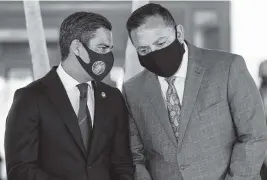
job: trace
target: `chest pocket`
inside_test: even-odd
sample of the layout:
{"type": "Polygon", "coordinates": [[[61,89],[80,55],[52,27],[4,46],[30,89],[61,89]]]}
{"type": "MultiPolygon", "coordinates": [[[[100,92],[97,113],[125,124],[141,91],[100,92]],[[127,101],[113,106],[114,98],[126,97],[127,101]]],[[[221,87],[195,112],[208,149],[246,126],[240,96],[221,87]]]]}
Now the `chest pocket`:
{"type": "Polygon", "coordinates": [[[223,100],[220,101],[215,103],[206,108],[203,109],[199,111],[200,120],[203,121],[210,121],[208,120],[214,121],[212,120],[216,119],[222,115],[225,110],[227,106],[227,102],[226,102],[223,100]]]}
{"type": "Polygon", "coordinates": [[[209,107],[202,110],[198,113],[199,117],[200,129],[199,127],[200,133],[200,135],[206,137],[204,138],[209,138],[214,137],[223,133],[225,133],[228,131],[229,127],[232,127],[233,126],[228,123],[232,123],[229,111],[227,102],[223,100],[209,107]]]}

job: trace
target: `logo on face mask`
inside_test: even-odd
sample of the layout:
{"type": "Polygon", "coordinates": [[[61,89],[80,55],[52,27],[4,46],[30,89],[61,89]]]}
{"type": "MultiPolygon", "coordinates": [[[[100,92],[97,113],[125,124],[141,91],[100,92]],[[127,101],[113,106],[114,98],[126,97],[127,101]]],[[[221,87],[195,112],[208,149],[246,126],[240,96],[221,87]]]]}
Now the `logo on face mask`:
{"type": "Polygon", "coordinates": [[[94,80],[98,81],[102,81],[108,74],[112,68],[113,67],[114,59],[113,54],[111,51],[105,54],[100,54],[95,52],[91,50],[84,44],[83,45],[86,50],[88,54],[90,59],[90,63],[88,63],[88,64],[83,61],[81,57],[77,56],[76,57],[79,62],[84,69],[94,80]]]}
{"type": "Polygon", "coordinates": [[[94,74],[98,75],[102,74],[105,70],[106,66],[104,62],[102,61],[99,61],[95,62],[92,66],[92,70],[94,74]]]}

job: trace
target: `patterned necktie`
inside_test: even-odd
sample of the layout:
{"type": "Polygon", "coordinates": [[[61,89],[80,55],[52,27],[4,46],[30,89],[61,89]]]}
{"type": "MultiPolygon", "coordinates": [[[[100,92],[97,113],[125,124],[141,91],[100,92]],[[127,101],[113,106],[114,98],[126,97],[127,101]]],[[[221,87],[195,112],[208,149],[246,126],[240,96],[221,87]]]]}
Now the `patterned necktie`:
{"type": "Polygon", "coordinates": [[[176,77],[172,77],[164,79],[167,81],[167,82],[169,86],[168,87],[166,95],[166,102],[169,115],[169,117],[173,131],[178,142],[179,132],[179,126],[181,107],[179,97],[177,93],[176,89],[174,85],[174,82],[176,77]]]}
{"type": "Polygon", "coordinates": [[[86,150],[88,150],[89,143],[92,131],[91,119],[87,104],[88,85],[87,83],[86,83],[82,83],[78,85],[77,86],[80,92],[80,99],[78,117],[78,121],[81,132],[82,137],[86,150]]]}

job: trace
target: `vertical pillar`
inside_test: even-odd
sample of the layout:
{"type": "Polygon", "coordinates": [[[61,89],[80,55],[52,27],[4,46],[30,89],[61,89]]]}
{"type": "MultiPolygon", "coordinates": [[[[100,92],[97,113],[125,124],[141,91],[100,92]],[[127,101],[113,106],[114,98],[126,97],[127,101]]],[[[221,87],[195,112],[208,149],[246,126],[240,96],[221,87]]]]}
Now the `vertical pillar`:
{"type": "MultiPolygon", "coordinates": [[[[135,49],[131,42],[131,41],[128,37],[127,48],[126,46],[125,63],[125,70],[124,81],[126,81],[143,70],[144,69],[139,63],[139,62],[136,50],[135,49]]],[[[133,0],[132,3],[132,12],[139,8],[140,7],[150,2],[148,1],[150,0],[133,0]]]]}
{"type": "Polygon", "coordinates": [[[38,79],[42,77],[49,71],[50,67],[49,61],[46,44],[44,31],[40,7],[39,0],[32,1],[24,0],[24,7],[26,22],[27,31],[32,60],[34,79],[38,79]]]}

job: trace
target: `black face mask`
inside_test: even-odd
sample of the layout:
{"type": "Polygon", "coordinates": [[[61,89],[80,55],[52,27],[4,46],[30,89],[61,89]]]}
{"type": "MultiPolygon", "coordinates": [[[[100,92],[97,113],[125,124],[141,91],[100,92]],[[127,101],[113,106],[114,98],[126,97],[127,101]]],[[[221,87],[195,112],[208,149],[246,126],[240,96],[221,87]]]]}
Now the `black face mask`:
{"type": "Polygon", "coordinates": [[[176,37],[174,41],[168,46],[159,50],[154,51],[149,53],[149,54],[142,56],[138,54],[139,60],[141,65],[150,71],[154,73],[159,76],[166,77],[170,77],[174,75],[177,71],[182,61],[184,52],[185,52],[183,45],[178,41],[177,37],[177,33],[176,32],[176,37]]]}
{"type": "Polygon", "coordinates": [[[83,45],[86,50],[88,54],[90,59],[90,63],[88,64],[83,61],[80,57],[76,55],[76,57],[81,65],[90,76],[96,81],[101,81],[108,75],[112,68],[114,63],[114,59],[113,54],[111,51],[105,54],[100,54],[95,52],[91,50],[84,44],[83,45]]]}

